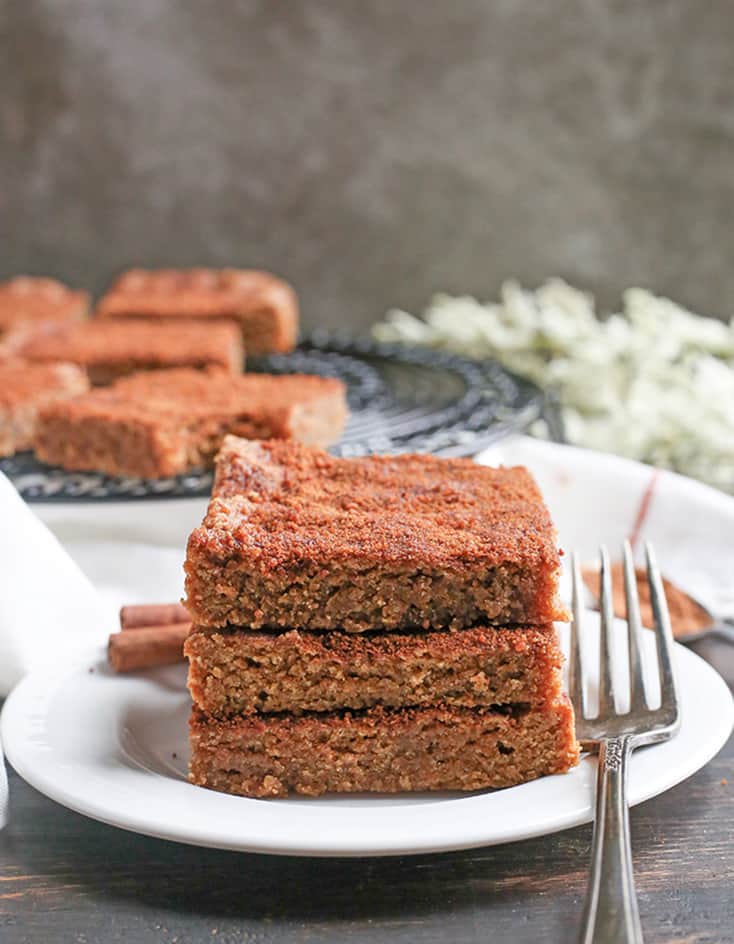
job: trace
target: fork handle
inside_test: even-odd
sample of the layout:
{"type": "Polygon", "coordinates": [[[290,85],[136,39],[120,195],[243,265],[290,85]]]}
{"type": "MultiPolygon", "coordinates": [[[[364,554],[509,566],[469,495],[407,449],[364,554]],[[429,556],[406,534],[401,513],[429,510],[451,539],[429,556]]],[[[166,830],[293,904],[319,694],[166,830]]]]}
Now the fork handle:
{"type": "Polygon", "coordinates": [[[591,872],[582,920],[581,944],[642,944],[643,940],[633,874],[627,796],[627,770],[631,747],[628,737],[606,739],[599,743],[595,819],[592,845],[591,872]]]}

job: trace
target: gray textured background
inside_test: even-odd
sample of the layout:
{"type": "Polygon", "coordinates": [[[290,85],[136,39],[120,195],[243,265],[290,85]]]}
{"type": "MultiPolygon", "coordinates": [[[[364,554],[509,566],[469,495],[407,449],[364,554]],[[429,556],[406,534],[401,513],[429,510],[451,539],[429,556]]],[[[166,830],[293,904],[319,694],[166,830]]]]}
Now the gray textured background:
{"type": "Polygon", "coordinates": [[[301,293],[306,323],[367,325],[393,304],[417,310],[437,288],[492,296],[510,274],[532,284],[559,273],[613,302],[629,283],[643,284],[711,314],[730,315],[734,293],[734,12],[728,0],[619,0],[513,0],[219,0],[0,0],[0,276],[20,271],[47,272],[100,290],[115,271],[128,264],[237,264],[266,267],[290,277],[301,293]]]}

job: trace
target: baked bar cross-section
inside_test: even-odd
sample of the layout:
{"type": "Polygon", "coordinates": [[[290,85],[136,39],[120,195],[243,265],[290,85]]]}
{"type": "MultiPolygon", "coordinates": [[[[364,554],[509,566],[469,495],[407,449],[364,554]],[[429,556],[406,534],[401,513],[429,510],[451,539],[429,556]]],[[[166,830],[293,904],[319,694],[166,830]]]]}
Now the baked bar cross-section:
{"type": "Polygon", "coordinates": [[[393,708],[435,704],[488,708],[499,705],[541,705],[557,700],[561,693],[561,654],[554,626],[515,628],[480,627],[454,631],[352,634],[330,631],[322,633],[293,630],[283,633],[230,629],[219,632],[193,631],[184,644],[189,663],[189,688],[196,706],[211,717],[226,718],[239,714],[328,712],[346,709],[360,710],[380,705],[393,708]]]}
{"type": "Polygon", "coordinates": [[[572,707],[564,695],[538,708],[475,709],[437,705],[396,710],[377,706],[361,712],[304,715],[242,716],[226,720],[212,719],[194,707],[190,724],[191,758],[190,781],[214,790],[254,797],[286,796],[290,792],[312,795],[334,792],[396,792],[446,790],[469,791],[512,786],[545,775],[563,773],[578,762],[579,748],[575,738],[572,707]]]}
{"type": "Polygon", "coordinates": [[[365,631],[369,630],[466,628],[490,624],[542,624],[565,616],[556,596],[560,560],[551,519],[532,476],[523,468],[487,468],[465,459],[443,459],[422,455],[343,459],[293,443],[274,442],[254,443],[228,437],[219,456],[212,498],[203,525],[190,536],[185,566],[188,610],[199,629],[233,626],[251,628],[365,631]]]}

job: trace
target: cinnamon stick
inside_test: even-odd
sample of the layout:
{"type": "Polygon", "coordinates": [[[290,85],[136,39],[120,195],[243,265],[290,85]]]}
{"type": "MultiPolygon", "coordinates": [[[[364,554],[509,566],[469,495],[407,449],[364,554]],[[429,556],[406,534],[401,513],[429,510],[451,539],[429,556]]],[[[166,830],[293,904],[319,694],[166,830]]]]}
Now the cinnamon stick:
{"type": "Polygon", "coordinates": [[[108,649],[108,660],[114,671],[122,673],[177,663],[183,661],[183,645],[191,627],[190,621],[152,626],[136,627],[134,632],[121,631],[110,635],[108,649]]]}
{"type": "Polygon", "coordinates": [[[156,627],[169,624],[180,624],[190,622],[189,614],[185,607],[179,603],[154,604],[123,606],[120,611],[120,625],[122,630],[152,626],[156,627]]]}

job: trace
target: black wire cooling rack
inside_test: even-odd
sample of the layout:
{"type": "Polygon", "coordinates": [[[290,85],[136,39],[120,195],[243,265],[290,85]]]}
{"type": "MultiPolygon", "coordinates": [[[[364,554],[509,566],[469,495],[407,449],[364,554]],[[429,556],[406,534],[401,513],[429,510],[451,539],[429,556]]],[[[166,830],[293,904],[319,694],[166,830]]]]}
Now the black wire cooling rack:
{"type": "MultiPolygon", "coordinates": [[[[476,362],[426,348],[410,348],[318,331],[303,340],[294,352],[248,360],[248,370],[275,373],[308,373],[340,378],[347,384],[351,415],[342,439],[329,451],[338,456],[356,456],[375,453],[427,452],[445,456],[472,455],[509,432],[525,429],[534,421],[544,417],[554,430],[555,410],[538,388],[511,374],[492,361],[476,362]]],[[[209,470],[197,470],[181,476],[158,480],[115,478],[95,473],[74,473],[40,464],[29,452],[0,460],[0,468],[13,482],[24,499],[35,502],[82,500],[91,501],[206,496],[211,491],[212,475],[209,470]]]]}

